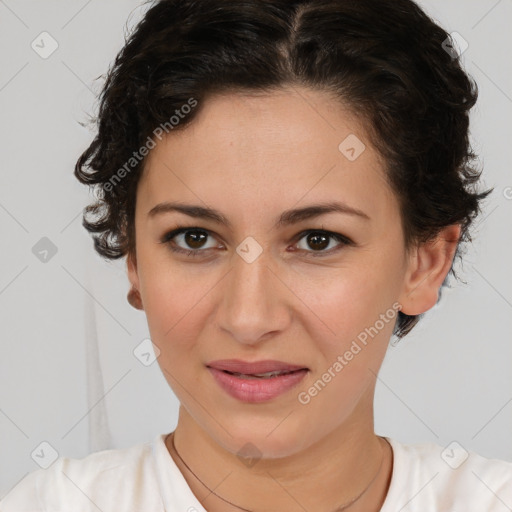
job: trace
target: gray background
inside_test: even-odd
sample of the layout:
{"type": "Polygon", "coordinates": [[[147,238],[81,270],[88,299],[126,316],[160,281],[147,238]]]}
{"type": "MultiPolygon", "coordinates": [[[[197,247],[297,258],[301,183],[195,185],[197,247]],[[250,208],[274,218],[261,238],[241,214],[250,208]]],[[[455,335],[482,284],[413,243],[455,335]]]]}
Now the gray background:
{"type": "MultiPolygon", "coordinates": [[[[93,133],[79,124],[95,113],[96,95],[102,82],[93,80],[104,73],[122,45],[126,31],[136,23],[144,9],[137,0],[83,1],[0,0],[0,139],[1,143],[0,208],[1,247],[0,254],[0,497],[27,473],[39,467],[31,453],[51,453],[41,442],[48,442],[59,455],[79,458],[99,449],[126,447],[152,439],[157,434],[171,431],[176,422],[177,402],[155,363],[146,367],[132,352],[149,335],[144,313],[132,309],[125,299],[128,287],[124,261],[106,262],[94,253],[91,239],[81,225],[81,209],[94,198],[71,174],[76,160],[92,139],[93,133]],[[30,45],[44,30],[50,33],[60,46],[45,60],[30,45]],[[58,251],[43,263],[32,250],[46,236],[58,251]]],[[[510,67],[512,0],[423,0],[420,4],[450,31],[458,31],[470,44],[462,59],[480,86],[480,101],[473,113],[472,140],[485,168],[485,185],[496,187],[475,230],[475,242],[468,252],[461,275],[467,284],[452,281],[453,288],[444,291],[442,302],[430,311],[414,332],[388,351],[379,379],[376,396],[376,432],[406,442],[434,442],[445,447],[455,440],[468,450],[512,461],[512,272],[510,263],[512,250],[512,184],[511,161],[512,73],[510,67]]]]}

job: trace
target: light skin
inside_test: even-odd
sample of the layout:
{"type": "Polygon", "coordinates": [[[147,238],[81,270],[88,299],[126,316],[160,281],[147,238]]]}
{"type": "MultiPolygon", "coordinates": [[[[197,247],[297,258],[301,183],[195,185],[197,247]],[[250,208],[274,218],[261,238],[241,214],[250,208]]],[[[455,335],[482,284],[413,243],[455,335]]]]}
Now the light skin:
{"type": "MultiPolygon", "coordinates": [[[[352,512],[379,510],[386,496],[394,461],[388,443],[374,433],[373,403],[376,380],[395,324],[389,321],[308,404],[299,403],[298,394],[309,389],[350,347],[353,340],[398,302],[404,314],[422,314],[437,303],[439,289],[450,268],[460,234],[459,225],[446,227],[434,241],[405,249],[398,200],[385,179],[384,163],[371,143],[360,119],[326,92],[290,87],[263,93],[226,93],[210,97],[190,125],[167,136],[151,151],[138,187],[135,218],[136,254],[127,257],[128,278],[138,298],[133,305],[145,311],[152,340],[160,351],[159,366],[181,403],[174,441],[178,452],[198,477],[221,497],[255,512],[276,510],[330,512],[359,495],[381,468],[369,490],[348,509],[352,512]],[[215,359],[280,360],[310,369],[299,386],[265,403],[249,404],[231,397],[217,385],[205,365],[215,359]],[[285,210],[338,201],[363,212],[365,216],[335,212],[301,220],[293,224],[275,225],[285,210]],[[170,211],[152,216],[147,214],[159,203],[176,202],[217,209],[231,225],[170,211]],[[203,252],[195,257],[170,251],[171,242],[160,243],[166,234],[177,227],[197,228],[192,234],[207,234],[202,245],[182,234],[174,238],[174,247],[203,252]],[[367,147],[355,161],[348,160],[337,147],[349,134],[355,134],[367,147]],[[236,248],[250,235],[263,251],[251,264],[238,255],[236,248]],[[320,250],[305,230],[339,233],[353,242],[346,245],[328,237],[320,250]],[[256,447],[262,458],[249,468],[237,454],[247,442],[256,447]]],[[[195,495],[209,512],[240,511],[209,492],[179,460],[168,437],[165,444],[195,495]]]]}

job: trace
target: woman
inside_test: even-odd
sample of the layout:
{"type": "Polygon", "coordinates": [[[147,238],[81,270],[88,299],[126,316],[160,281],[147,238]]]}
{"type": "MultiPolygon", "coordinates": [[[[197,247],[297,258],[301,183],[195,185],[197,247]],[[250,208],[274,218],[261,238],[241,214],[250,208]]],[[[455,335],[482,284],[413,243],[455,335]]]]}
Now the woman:
{"type": "Polygon", "coordinates": [[[406,445],[374,433],[373,403],[376,378],[391,336],[404,337],[436,302],[443,284],[486,194],[475,189],[479,177],[468,140],[468,112],[477,100],[476,87],[461,68],[452,39],[411,0],[232,0],[160,0],[152,5],[115,60],[101,95],[98,135],[76,164],[75,177],[98,190],[97,202],[87,208],[83,225],[94,235],[96,252],[108,259],[126,257],[131,305],[145,312],[161,370],[181,403],[176,429],[140,446],[94,453],[81,460],[60,458],[49,469],[31,473],[1,504],[1,510],[229,511],[379,511],[472,510],[497,512],[512,504],[512,463],[484,458],[455,444],[446,448],[433,444],[406,445]]]}

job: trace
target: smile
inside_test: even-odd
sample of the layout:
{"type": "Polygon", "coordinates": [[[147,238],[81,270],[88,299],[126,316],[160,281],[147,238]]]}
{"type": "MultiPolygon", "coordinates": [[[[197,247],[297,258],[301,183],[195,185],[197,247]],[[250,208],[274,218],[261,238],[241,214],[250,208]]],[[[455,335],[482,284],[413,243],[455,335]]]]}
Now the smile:
{"type": "Polygon", "coordinates": [[[306,367],[286,363],[279,361],[268,361],[248,362],[237,360],[224,360],[210,363],[206,366],[222,390],[232,397],[242,402],[255,403],[270,401],[285,393],[298,385],[309,371],[306,367]]]}

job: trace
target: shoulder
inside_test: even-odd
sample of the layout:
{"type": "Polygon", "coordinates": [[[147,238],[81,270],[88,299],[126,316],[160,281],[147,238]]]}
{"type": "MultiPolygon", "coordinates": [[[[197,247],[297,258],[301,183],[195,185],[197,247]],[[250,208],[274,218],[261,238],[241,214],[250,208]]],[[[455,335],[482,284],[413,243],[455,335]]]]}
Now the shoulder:
{"type": "Polygon", "coordinates": [[[429,509],[440,511],[459,512],[471,510],[484,510],[488,512],[500,512],[512,506],[512,462],[485,457],[465,448],[459,443],[454,441],[445,447],[432,443],[407,444],[387,438],[393,448],[394,464],[390,488],[382,512],[387,512],[398,505],[404,507],[402,512],[417,511],[429,509]]]}
{"type": "Polygon", "coordinates": [[[40,469],[29,474],[10,491],[0,503],[0,512],[15,512],[53,510],[57,511],[74,509],[86,511],[93,510],[135,510],[134,505],[139,501],[141,506],[147,510],[159,510],[159,493],[155,492],[156,478],[152,454],[152,442],[147,442],[123,449],[112,449],[96,452],[80,459],[65,457],[58,458],[48,469],[40,469]],[[147,503],[148,496],[154,496],[154,503],[147,503]]]}

